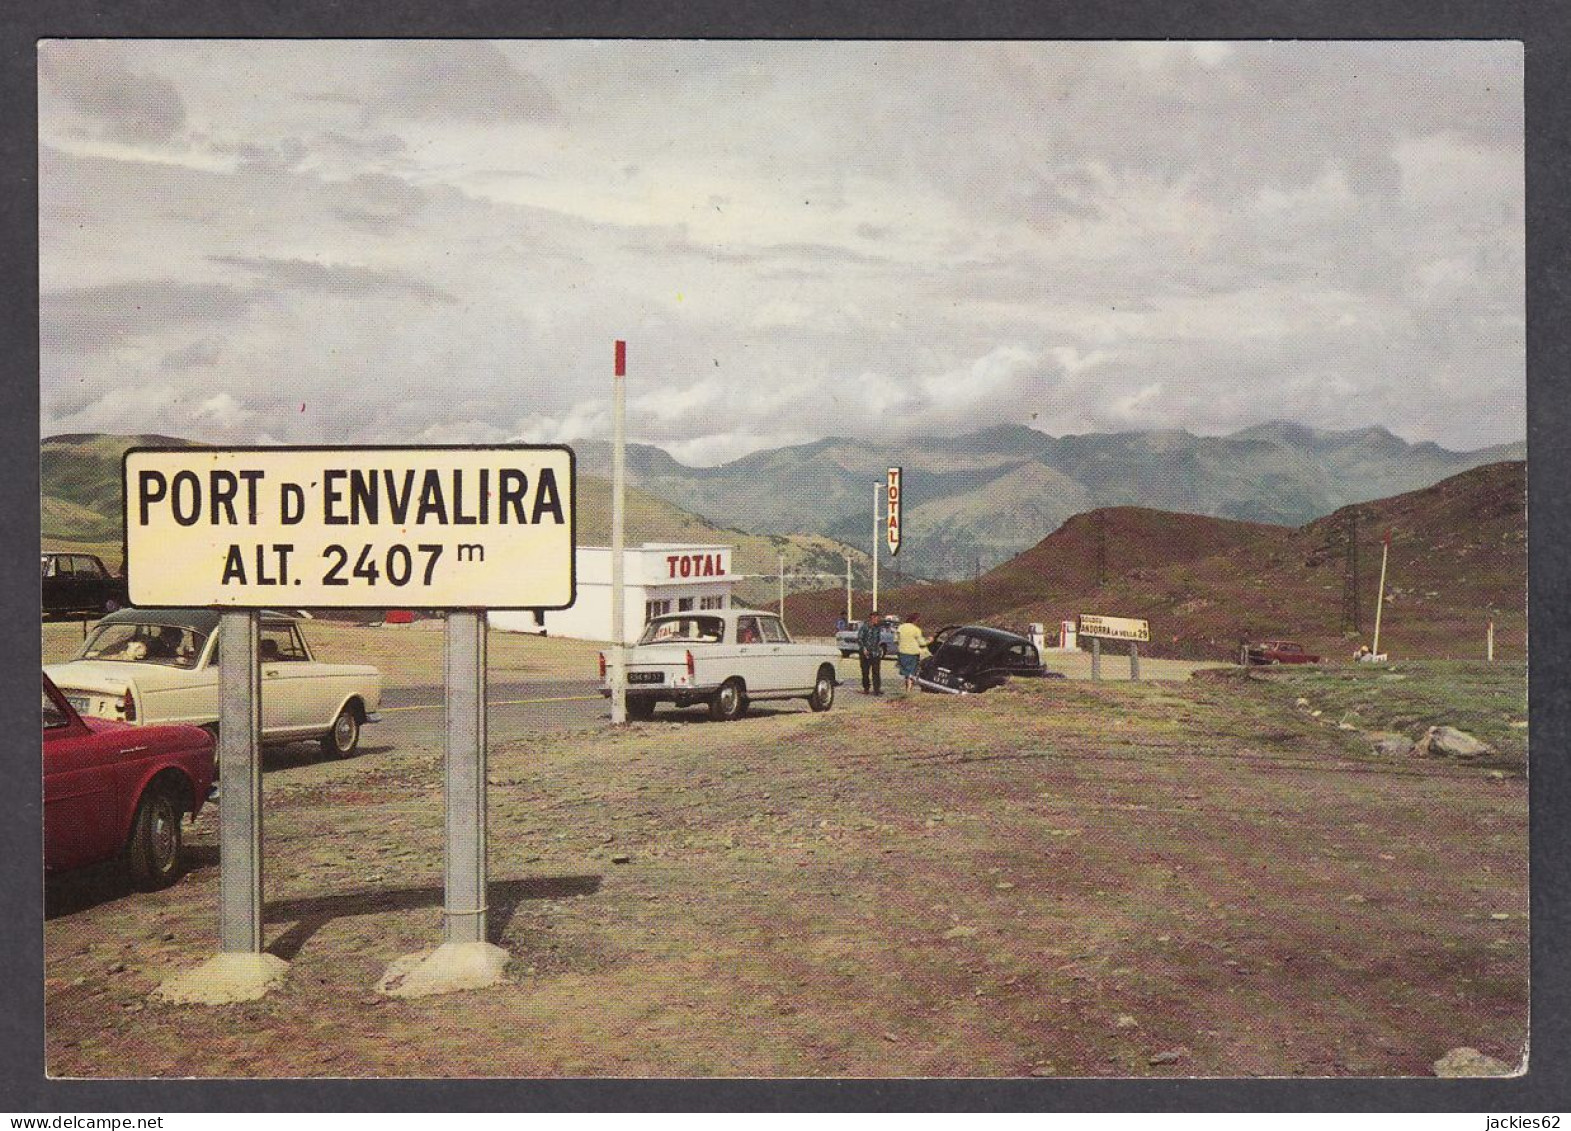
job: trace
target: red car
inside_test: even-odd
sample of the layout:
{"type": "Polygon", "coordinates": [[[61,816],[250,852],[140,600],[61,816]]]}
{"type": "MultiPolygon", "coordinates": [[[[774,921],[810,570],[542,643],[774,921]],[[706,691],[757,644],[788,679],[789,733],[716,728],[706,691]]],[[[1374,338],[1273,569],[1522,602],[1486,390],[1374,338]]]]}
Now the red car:
{"type": "Polygon", "coordinates": [[[205,729],[186,725],[139,726],[79,715],[45,674],[42,678],[42,731],[44,764],[45,868],[53,873],[123,856],[134,883],[147,891],[171,885],[181,872],[181,821],[188,814],[194,819],[209,793],[215,770],[215,740],[205,729]]]}
{"type": "Polygon", "coordinates": [[[1295,642],[1275,640],[1248,645],[1245,650],[1246,664],[1278,664],[1318,663],[1322,660],[1320,656],[1307,653],[1301,645],[1295,642]]]}

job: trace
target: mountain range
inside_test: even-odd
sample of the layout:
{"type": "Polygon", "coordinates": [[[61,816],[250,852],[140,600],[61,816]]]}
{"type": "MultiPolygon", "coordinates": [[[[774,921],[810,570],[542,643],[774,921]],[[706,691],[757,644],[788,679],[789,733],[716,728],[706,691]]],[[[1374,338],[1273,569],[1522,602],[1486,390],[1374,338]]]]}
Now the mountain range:
{"type": "MultiPolygon", "coordinates": [[[[874,490],[889,466],[904,467],[904,540],[898,564],[909,574],[940,579],[967,578],[1032,546],[1075,514],[1103,507],[1131,506],[1295,527],[1347,505],[1415,490],[1478,465],[1525,458],[1525,441],[1458,453],[1429,442],[1408,443],[1382,427],[1333,432],[1274,421],[1222,436],[1200,436],[1180,429],[1052,436],[1027,427],[1003,425],[963,435],[886,440],[831,437],[811,443],[763,451],[714,467],[688,467],[657,447],[630,443],[626,454],[629,482],[719,525],[757,533],[818,533],[857,547],[871,548],[874,490]]],[[[602,440],[574,442],[583,470],[609,476],[611,447],[602,440]]]]}
{"type": "MultiPolygon", "coordinates": [[[[1032,547],[973,580],[881,589],[880,608],[901,615],[917,613],[929,631],[950,623],[982,622],[1022,631],[1034,621],[1055,632],[1060,621],[1085,613],[1148,619],[1152,637],[1144,655],[1229,660],[1243,639],[1294,638],[1316,654],[1343,659],[1372,638],[1386,537],[1390,537],[1380,648],[1396,658],[1484,658],[1487,625],[1495,624],[1498,658],[1519,660],[1525,655],[1527,560],[1525,463],[1513,460],[1474,468],[1423,489],[1350,506],[1296,527],[1118,506],[1078,514],[1032,547]]],[[[794,632],[825,634],[845,610],[844,591],[830,589],[787,598],[787,617],[794,632]]],[[[865,613],[872,595],[862,590],[854,595],[856,613],[865,613]]]]}
{"type": "MultiPolygon", "coordinates": [[[[1102,508],[1126,506],[1296,527],[1348,505],[1419,489],[1478,465],[1525,458],[1524,441],[1460,453],[1427,442],[1410,444],[1382,428],[1330,432],[1277,421],[1215,438],[1177,430],[1053,436],[1023,426],[1001,426],[956,436],[871,441],[840,437],[759,452],[716,467],[689,467],[652,445],[629,444],[626,471],[635,499],[630,538],[700,537],[734,542],[749,572],[771,573],[784,552],[789,571],[841,572],[848,551],[858,579],[865,579],[872,539],[873,495],[889,465],[904,467],[904,535],[901,555],[883,566],[890,574],[941,580],[967,579],[1028,549],[1075,515],[1102,508]]],[[[80,543],[120,541],[120,457],[128,446],[197,446],[195,441],[170,437],[81,434],[49,437],[41,445],[43,534],[80,543]]],[[[604,440],[573,443],[585,489],[586,536],[592,539],[612,458],[604,440]]]]}
{"type": "MultiPolygon", "coordinates": [[[[201,447],[192,440],[155,435],[64,434],[43,439],[40,452],[41,532],[46,549],[98,553],[114,570],[120,567],[122,551],[122,509],[121,460],[130,447],[201,447]]],[[[825,535],[753,533],[719,527],[647,491],[631,486],[626,495],[626,537],[631,546],[647,540],[733,545],[732,570],[741,577],[739,596],[750,603],[773,603],[777,594],[776,577],[782,558],[786,567],[788,592],[831,584],[844,575],[846,554],[852,556],[854,577],[868,577],[868,552],[846,548],[825,535]]],[[[578,485],[578,537],[586,545],[606,545],[610,543],[611,491],[607,478],[580,473],[578,485]]]]}

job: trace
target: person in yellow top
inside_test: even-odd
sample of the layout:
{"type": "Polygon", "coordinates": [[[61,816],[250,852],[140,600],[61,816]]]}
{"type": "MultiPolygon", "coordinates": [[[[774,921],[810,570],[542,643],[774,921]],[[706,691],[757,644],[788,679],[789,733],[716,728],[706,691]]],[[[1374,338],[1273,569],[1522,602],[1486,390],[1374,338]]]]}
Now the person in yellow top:
{"type": "Polygon", "coordinates": [[[904,690],[911,691],[914,687],[918,664],[922,650],[929,643],[919,626],[917,614],[911,612],[897,628],[897,654],[899,671],[904,680],[904,690]]]}

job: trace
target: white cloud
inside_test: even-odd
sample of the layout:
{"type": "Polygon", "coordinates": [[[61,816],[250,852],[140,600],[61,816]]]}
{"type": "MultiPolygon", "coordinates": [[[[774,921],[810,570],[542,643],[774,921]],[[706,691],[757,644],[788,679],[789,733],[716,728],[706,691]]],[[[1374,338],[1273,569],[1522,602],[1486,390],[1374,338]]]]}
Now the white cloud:
{"type": "Polygon", "coordinates": [[[609,342],[634,338],[630,401],[641,437],[701,463],[826,434],[918,434],[1029,420],[1046,429],[1166,426],[1211,432],[1288,414],[1309,424],[1380,423],[1464,448],[1523,435],[1522,56],[1517,46],[1483,43],[1304,44],[467,42],[84,41],[43,45],[39,96],[42,395],[46,425],[324,442],[605,437],[609,342]]]}
{"type": "Polygon", "coordinates": [[[1114,399],[1112,403],[1112,412],[1114,416],[1132,423],[1146,419],[1147,414],[1144,410],[1163,393],[1163,387],[1159,382],[1144,386],[1132,393],[1114,399]]]}
{"type": "Polygon", "coordinates": [[[227,432],[231,432],[239,425],[249,420],[253,414],[233,396],[228,393],[222,393],[201,402],[192,414],[192,418],[197,421],[210,423],[227,432]]]}

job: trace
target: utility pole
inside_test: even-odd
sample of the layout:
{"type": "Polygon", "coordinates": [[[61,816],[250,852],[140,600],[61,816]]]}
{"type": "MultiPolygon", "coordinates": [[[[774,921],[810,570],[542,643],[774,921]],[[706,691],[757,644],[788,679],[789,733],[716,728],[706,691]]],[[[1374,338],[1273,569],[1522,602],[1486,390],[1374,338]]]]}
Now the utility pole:
{"type": "Polygon", "coordinates": [[[778,600],[779,614],[783,624],[785,620],[785,556],[781,552],[778,556],[778,600]]]}
{"type": "Polygon", "coordinates": [[[1345,524],[1345,549],[1343,615],[1343,627],[1357,633],[1362,633],[1359,582],[1358,512],[1355,506],[1348,513],[1345,524]]]}
{"type": "Polygon", "coordinates": [[[873,501],[872,544],[872,611],[878,611],[879,583],[879,545],[883,533],[880,527],[880,518],[879,505],[881,496],[885,488],[885,483],[875,482],[873,501]]]}
{"type": "Polygon", "coordinates": [[[846,619],[848,625],[853,618],[852,562],[850,554],[844,555],[846,569],[845,576],[846,606],[846,619]]]}
{"type": "Polygon", "coordinates": [[[612,640],[609,663],[611,719],[613,726],[625,725],[626,721],[625,670],[624,545],[625,433],[625,396],[626,342],[618,339],[615,343],[615,357],[613,386],[612,548],[612,640]]]}
{"type": "Polygon", "coordinates": [[[1105,511],[1098,514],[1097,545],[1097,581],[1099,588],[1105,585],[1107,580],[1107,533],[1106,526],[1107,520],[1105,511]]]}

